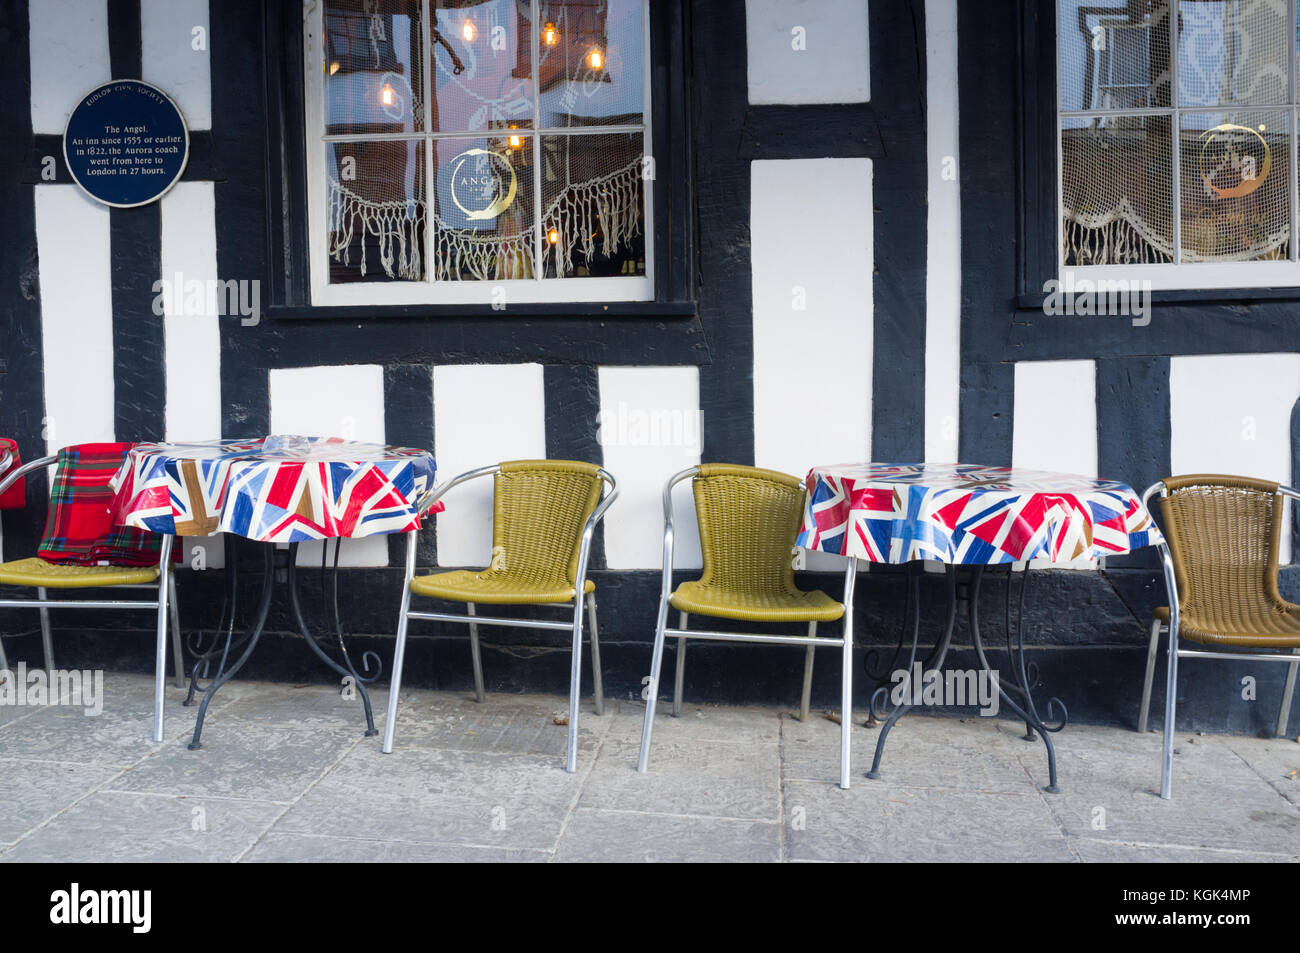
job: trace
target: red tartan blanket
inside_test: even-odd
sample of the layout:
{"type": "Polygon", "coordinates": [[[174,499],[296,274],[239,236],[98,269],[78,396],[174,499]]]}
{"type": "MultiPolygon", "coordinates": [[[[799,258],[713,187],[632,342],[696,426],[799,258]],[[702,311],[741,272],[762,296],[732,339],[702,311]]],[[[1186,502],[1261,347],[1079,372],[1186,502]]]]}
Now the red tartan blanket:
{"type": "Polygon", "coordinates": [[[160,535],[114,525],[110,510],[115,495],[108,484],[123,462],[131,443],[77,444],[59,451],[44,536],[37,555],[49,561],[91,565],[145,566],[158,564],[161,543],[160,535]]]}
{"type": "MultiPolygon", "coordinates": [[[[21,509],[25,504],[25,478],[19,480],[4,493],[0,495],[0,509],[21,509]]],[[[0,459],[3,459],[6,450],[12,454],[12,458],[8,467],[0,468],[0,481],[8,473],[21,466],[21,462],[16,441],[9,438],[0,438],[0,459]]]]}

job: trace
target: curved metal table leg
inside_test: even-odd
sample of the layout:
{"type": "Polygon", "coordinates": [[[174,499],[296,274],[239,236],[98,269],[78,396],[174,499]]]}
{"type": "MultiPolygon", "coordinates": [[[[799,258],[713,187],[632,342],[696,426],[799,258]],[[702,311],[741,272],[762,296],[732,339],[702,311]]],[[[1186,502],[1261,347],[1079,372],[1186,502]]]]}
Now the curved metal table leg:
{"type": "MultiPolygon", "coordinates": [[[[353,666],[345,649],[343,655],[346,667],[340,665],[321,649],[306,623],[298,594],[296,566],[299,543],[290,543],[288,550],[287,585],[291,609],[295,623],[308,646],[319,659],[341,676],[351,677],[356,688],[362,698],[367,726],[365,736],[375,736],[378,732],[374,725],[371,702],[363,679],[353,666]]],[[[342,635],[340,630],[339,641],[342,646],[342,635]]]]}
{"type": "MultiPolygon", "coordinates": [[[[998,689],[1003,702],[1026,723],[1027,729],[1035,733],[1042,739],[1048,755],[1049,785],[1043,789],[1049,793],[1059,793],[1055,750],[1049,734],[1062,730],[1068,717],[1065,707],[1057,697],[1050,698],[1048,705],[1049,718],[1054,708],[1059,708],[1061,715],[1060,722],[1054,726],[1046,724],[1039,716],[1033,700],[1025,659],[1022,628],[1018,626],[1015,652],[1011,653],[1011,640],[1008,632],[1009,667],[1016,683],[1006,687],[998,679],[998,689]],[[1022,708],[1008,691],[1008,687],[1026,701],[1022,708]]],[[[982,667],[989,672],[994,671],[988,660],[979,628],[977,592],[973,592],[968,616],[972,634],[972,642],[982,667]]]]}
{"type": "MultiPolygon", "coordinates": [[[[374,674],[364,675],[357,672],[351,661],[345,642],[341,616],[338,606],[338,567],[342,538],[335,538],[335,547],[331,585],[332,622],[338,647],[355,681],[368,684],[376,681],[382,672],[382,663],[377,653],[367,649],[362,655],[363,667],[366,672],[374,665],[374,674]]],[[[328,546],[323,544],[322,549],[322,562],[324,566],[328,546]]]]}
{"type": "Polygon", "coordinates": [[[188,694],[182,704],[186,707],[192,706],[197,692],[199,677],[207,677],[211,661],[220,656],[217,678],[223,673],[226,661],[232,651],[238,651],[247,641],[250,633],[246,633],[237,640],[233,639],[238,603],[238,569],[233,537],[229,534],[223,534],[223,543],[227,589],[226,601],[217,628],[214,632],[212,646],[206,650],[201,650],[201,632],[196,633],[190,648],[195,657],[190,676],[188,694]],[[224,646],[219,650],[222,628],[226,634],[224,646]]]}
{"type": "Polygon", "coordinates": [[[188,746],[191,751],[201,748],[201,734],[207,709],[216,692],[239,671],[250,656],[257,643],[264,628],[268,616],[275,580],[274,557],[274,546],[269,544],[265,548],[264,577],[263,589],[256,617],[247,637],[247,645],[243,653],[228,670],[224,670],[214,679],[205,692],[197,716],[193,737],[188,746]]]}
{"type": "MultiPolygon", "coordinates": [[[[908,700],[911,694],[911,679],[916,658],[919,635],[919,580],[914,580],[917,613],[914,619],[912,647],[907,670],[907,677],[903,684],[903,695],[880,730],[871,769],[865,776],[870,779],[879,779],[884,746],[889,733],[896,722],[911,706],[908,700]]],[[[932,669],[942,668],[955,626],[957,599],[956,586],[956,566],[946,565],[949,601],[948,613],[943,636],[933,655],[934,661],[932,669]]],[[[876,703],[880,693],[888,691],[888,686],[882,686],[873,693],[871,707],[874,716],[877,707],[876,703]]]]}
{"type": "MultiPolygon", "coordinates": [[[[898,638],[888,667],[878,672],[872,669],[879,650],[874,646],[866,650],[864,660],[864,670],[868,677],[878,685],[888,682],[893,672],[897,670],[897,665],[907,640],[907,634],[909,611],[915,627],[919,618],[919,600],[914,597],[919,595],[919,586],[915,574],[916,561],[907,564],[906,571],[908,584],[905,593],[905,603],[898,638]]],[[[869,718],[875,718],[875,711],[869,711],[869,718]]]]}

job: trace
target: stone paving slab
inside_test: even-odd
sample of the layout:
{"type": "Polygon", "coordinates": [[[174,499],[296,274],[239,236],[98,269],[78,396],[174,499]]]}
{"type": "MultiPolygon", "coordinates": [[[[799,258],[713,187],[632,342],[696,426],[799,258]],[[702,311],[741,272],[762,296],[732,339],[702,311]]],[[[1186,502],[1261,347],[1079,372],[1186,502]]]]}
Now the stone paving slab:
{"type": "Polygon", "coordinates": [[[60,762],[28,761],[2,759],[0,766],[0,844],[10,844],[90,793],[119,773],[115,768],[102,766],[60,762]]]}
{"type": "Polygon", "coordinates": [[[324,835],[289,834],[273,831],[266,834],[241,861],[255,863],[273,863],[300,862],[309,857],[313,862],[370,863],[478,863],[501,862],[540,863],[550,860],[550,851],[542,849],[514,849],[484,846],[371,840],[324,835]]]}
{"type": "Polygon", "coordinates": [[[780,757],[775,740],[763,747],[711,742],[655,744],[645,775],[636,771],[639,745],[612,741],[603,748],[582,796],[580,807],[688,816],[754,820],[774,820],[780,817],[779,802],[780,757]]]}
{"type": "Polygon", "coordinates": [[[227,797],[292,803],[310,784],[317,780],[360,740],[363,732],[316,725],[294,726],[235,721],[229,717],[213,716],[205,726],[202,749],[191,751],[188,747],[189,735],[164,743],[150,757],[131,768],[111,784],[115,790],[190,796],[227,797]]]}
{"type": "MultiPolygon", "coordinates": [[[[991,793],[1032,793],[1032,776],[1047,781],[1046,760],[1041,744],[1024,742],[1013,724],[978,718],[965,720],[917,717],[900,719],[886,739],[881,765],[881,779],[914,788],[937,787],[976,790],[991,793]],[[1026,750],[1040,759],[1028,773],[1017,755],[1026,750]]],[[[820,715],[811,715],[805,724],[788,715],[781,719],[783,773],[787,780],[832,781],[837,783],[840,775],[840,725],[820,715]]],[[[878,783],[864,777],[872,766],[880,726],[864,727],[859,720],[855,721],[850,747],[851,785],[878,783]]]]}
{"type": "Polygon", "coordinates": [[[252,847],[282,807],[264,802],[173,797],[145,794],[100,791],[90,795],[0,855],[0,862],[230,862],[252,847]]]}
{"type": "Polygon", "coordinates": [[[1247,739],[1227,738],[1220,740],[1271,785],[1292,803],[1300,806],[1300,743],[1295,739],[1247,739]]]}
{"type": "Polygon", "coordinates": [[[579,808],[566,828],[554,859],[561,862],[633,863],[711,862],[774,862],[781,858],[781,830],[778,821],[724,820],[579,808]]]}
{"type": "Polygon", "coordinates": [[[1300,845],[1300,811],[1263,781],[1249,786],[1175,783],[1172,801],[1163,800],[1145,787],[1132,787],[1096,778],[1065,782],[1061,793],[1044,798],[1066,836],[1211,848],[1276,852],[1282,844],[1300,845]]]}
{"type": "Polygon", "coordinates": [[[1155,844],[1134,844],[1079,838],[1071,840],[1071,846],[1084,862],[1097,863],[1292,863],[1300,861],[1300,854],[1261,853],[1236,850],[1221,850],[1201,849],[1155,844]]]}
{"type": "MultiPolygon", "coordinates": [[[[635,772],[644,712],[641,702],[609,700],[601,717],[583,699],[578,773],[564,772],[566,698],[492,693],[482,705],[460,692],[404,691],[394,754],[380,753],[380,737],[364,737],[360,703],[333,686],[232,682],[213,701],[200,751],[187,750],[196,710],[180,706],[185,692],[168,685],[165,742],[151,742],[152,678],[108,673],[99,717],[69,707],[9,708],[0,719],[0,861],[497,862],[863,861],[1294,862],[1300,858],[1300,745],[1293,740],[1178,734],[1173,801],[1158,799],[1161,737],[1157,734],[1073,725],[1055,736],[1062,792],[1046,794],[1047,766],[1042,742],[1022,740],[1023,726],[1011,720],[908,715],[888,738],[881,780],[866,780],[880,726],[853,719],[851,790],[838,789],[840,726],[817,711],[803,724],[786,708],[685,707],[678,719],[660,702],[648,774],[635,772]]],[[[382,726],[387,689],[378,685],[373,695],[377,725],[382,726]]]]}
{"type": "Polygon", "coordinates": [[[1042,797],[1036,793],[1010,794],[939,788],[911,788],[887,782],[865,782],[843,792],[835,784],[793,781],[785,786],[785,810],[789,840],[788,855],[793,860],[845,860],[867,862],[928,861],[945,862],[1040,862],[1077,860],[1042,797]]]}

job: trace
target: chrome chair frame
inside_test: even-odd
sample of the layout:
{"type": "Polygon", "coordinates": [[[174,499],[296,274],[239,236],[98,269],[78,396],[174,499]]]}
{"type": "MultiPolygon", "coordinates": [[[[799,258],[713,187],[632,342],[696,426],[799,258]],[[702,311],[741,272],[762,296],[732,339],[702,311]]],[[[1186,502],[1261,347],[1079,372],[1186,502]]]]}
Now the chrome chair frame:
{"type": "MultiPolygon", "coordinates": [[[[617,496],[617,482],[609,472],[600,467],[598,473],[608,489],[587,520],[581,534],[574,600],[570,603],[538,603],[569,608],[574,614],[571,622],[477,616],[473,603],[467,603],[466,615],[411,610],[411,583],[415,575],[418,531],[408,533],[403,595],[399,618],[382,752],[392,753],[409,619],[468,624],[477,701],[484,701],[484,692],[478,626],[490,625],[572,632],[567,755],[564,769],[570,773],[576,772],[578,708],[581,676],[582,637],[584,606],[589,619],[596,714],[603,714],[604,706],[596,607],[594,592],[583,598],[593,535],[597,525],[617,496]]],[[[462,473],[436,488],[421,510],[421,517],[449,490],[470,480],[499,473],[501,466],[494,464],[462,473]]]]}
{"type": "MultiPolygon", "coordinates": [[[[156,590],[157,594],[153,600],[65,599],[51,600],[45,587],[36,587],[38,598],[34,600],[0,598],[0,608],[38,608],[40,615],[45,668],[52,672],[54,665],[49,610],[72,608],[110,610],[156,610],[156,648],[154,725],[153,740],[160,743],[163,739],[164,693],[165,689],[168,622],[170,617],[176,687],[184,687],[183,660],[178,605],[174,574],[169,564],[174,538],[165,534],[162,539],[159,567],[159,578],[157,584],[132,584],[116,586],[88,586],[83,588],[121,588],[156,590]]],[[[57,455],[49,455],[27,463],[0,479],[0,494],[29,473],[57,464],[57,455]]],[[[9,668],[0,637],[0,670],[9,668]]]]}
{"type": "MultiPolygon", "coordinates": [[[[1167,626],[1154,619],[1151,631],[1138,728],[1141,733],[1146,732],[1157,644],[1161,632],[1168,632],[1166,697],[1162,767],[1161,798],[1168,800],[1172,797],[1172,766],[1178,658],[1210,658],[1281,662],[1289,665],[1277,727],[1279,736],[1285,733],[1300,660],[1300,649],[1296,649],[1289,655],[1263,650],[1257,651],[1188,649],[1178,648],[1179,616],[1179,602],[1174,565],[1167,543],[1162,540],[1158,545],[1168,594],[1170,619],[1167,626]]],[[[1150,511],[1149,501],[1156,492],[1164,499],[1168,494],[1164,481],[1159,481],[1143,491],[1142,504],[1150,511]]],[[[1279,485],[1277,495],[1300,501],[1300,489],[1279,485]]],[[[1284,513],[1274,518],[1284,518],[1284,513]]]]}
{"type": "Polygon", "coordinates": [[[691,467],[671,476],[663,489],[664,527],[662,586],[652,654],[652,665],[647,684],[645,713],[637,770],[644,774],[648,769],[648,759],[662,665],[662,657],[666,637],[678,639],[675,679],[673,715],[679,715],[684,671],[685,647],[686,639],[798,646],[806,648],[804,677],[801,702],[801,717],[806,719],[810,696],[813,651],[819,646],[842,648],[841,768],[839,786],[843,789],[850,788],[850,734],[852,715],[852,653],[853,595],[857,572],[857,557],[848,557],[844,580],[843,636],[839,638],[814,635],[816,622],[810,623],[809,634],[804,636],[749,633],[727,633],[705,630],[687,630],[688,613],[680,612],[680,628],[667,629],[667,620],[673,585],[673,553],[675,537],[673,490],[676,485],[699,474],[699,467],[691,467]]]}

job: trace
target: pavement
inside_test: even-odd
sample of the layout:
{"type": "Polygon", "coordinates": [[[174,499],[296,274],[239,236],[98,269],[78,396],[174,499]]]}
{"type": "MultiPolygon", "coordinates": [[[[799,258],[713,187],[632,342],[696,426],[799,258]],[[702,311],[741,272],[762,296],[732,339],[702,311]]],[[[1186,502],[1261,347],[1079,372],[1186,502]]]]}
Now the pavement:
{"type": "MultiPolygon", "coordinates": [[[[1252,862],[1300,860],[1300,742],[1179,733],[1172,802],[1158,799],[1161,735],[1074,725],[1056,735],[1062,793],[1048,794],[1044,746],[1022,740],[1023,726],[1011,721],[919,715],[904,717],[888,739],[881,780],[865,779],[878,731],[854,718],[852,787],[838,788],[839,725],[820,712],[803,724],[787,710],[689,705],[674,719],[661,703],[648,774],[635,773],[644,705],[610,698],[601,717],[584,698],[577,774],[563,772],[565,699],[558,696],[489,694],[484,705],[461,693],[410,690],[402,696],[395,752],[384,756],[378,737],[364,738],[360,702],[329,686],[233,682],[221,690],[208,714],[201,750],[187,750],[195,709],[181,707],[182,692],[169,684],[164,743],[151,740],[152,679],[108,672],[99,716],[70,706],[0,706],[0,862],[47,861],[246,862],[321,861],[869,861],[1252,862]]],[[[373,691],[377,725],[382,729],[387,690],[373,691]]]]}

